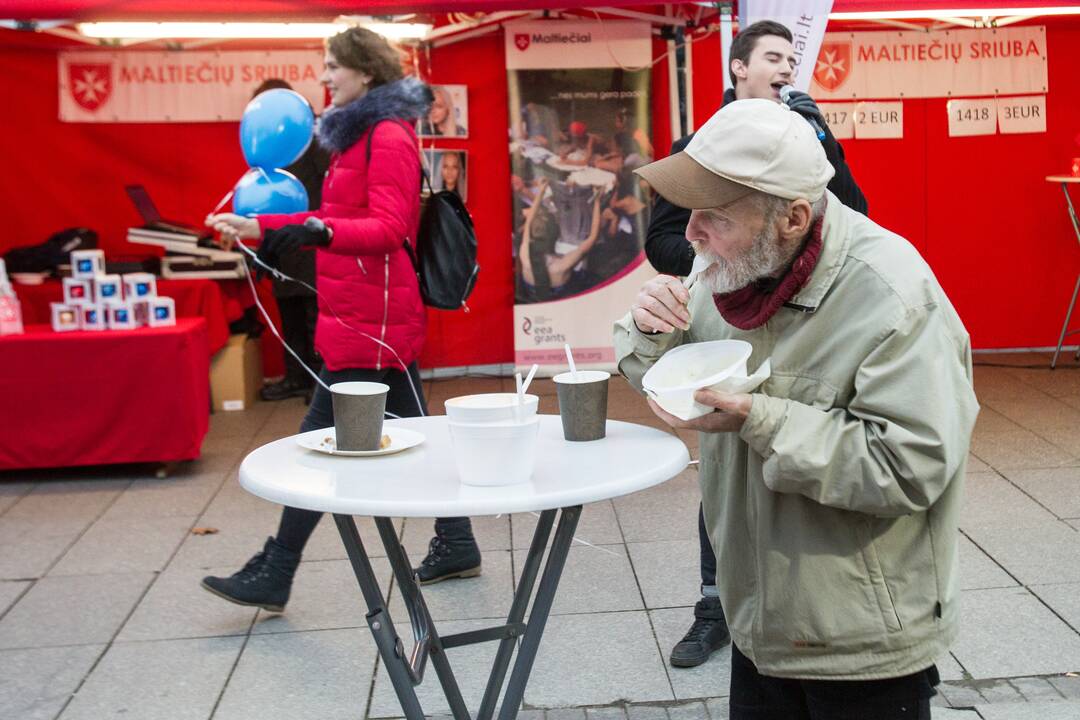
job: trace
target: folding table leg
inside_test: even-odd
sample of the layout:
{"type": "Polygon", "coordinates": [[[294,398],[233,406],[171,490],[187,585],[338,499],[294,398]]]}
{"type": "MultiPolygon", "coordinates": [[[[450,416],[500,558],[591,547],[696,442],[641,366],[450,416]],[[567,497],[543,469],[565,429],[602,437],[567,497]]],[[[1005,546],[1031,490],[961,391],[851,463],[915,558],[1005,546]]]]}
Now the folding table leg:
{"type": "MultiPolygon", "coordinates": [[[[524,636],[498,716],[498,720],[513,720],[517,717],[527,681],[530,674],[557,588],[574,535],[581,511],[581,505],[562,509],[561,516],[532,608],[524,636]]],[[[537,551],[535,544],[530,550],[530,556],[537,551]]]]}
{"type": "Polygon", "coordinates": [[[1073,311],[1080,288],[1080,274],[1077,279],[1067,313],[1062,327],[1061,332],[1057,346],[1051,362],[1051,369],[1055,369],[1057,361],[1066,337],[1068,333],[1068,329],[1073,311]]]}
{"type": "Polygon", "coordinates": [[[408,720],[426,720],[407,669],[408,665],[400,649],[401,644],[393,625],[388,609],[353,519],[350,515],[333,515],[369,611],[366,617],[385,667],[408,720]]]}

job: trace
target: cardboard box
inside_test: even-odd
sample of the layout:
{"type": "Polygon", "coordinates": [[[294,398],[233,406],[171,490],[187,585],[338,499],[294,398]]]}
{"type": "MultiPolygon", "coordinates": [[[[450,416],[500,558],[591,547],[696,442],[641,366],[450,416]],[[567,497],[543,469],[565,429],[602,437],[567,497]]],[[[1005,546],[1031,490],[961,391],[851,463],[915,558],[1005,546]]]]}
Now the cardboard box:
{"type": "Polygon", "coordinates": [[[81,250],[73,251],[70,256],[73,278],[89,279],[105,273],[105,256],[103,250],[92,249],[94,250],[81,250]]]}
{"type": "Polygon", "coordinates": [[[93,278],[95,302],[109,304],[122,302],[124,298],[122,289],[121,276],[113,274],[114,275],[100,275],[93,278]]]}
{"type": "Polygon", "coordinates": [[[121,276],[123,285],[123,291],[125,299],[132,301],[151,298],[156,296],[156,277],[148,273],[126,273],[121,276]]]}
{"type": "Polygon", "coordinates": [[[134,329],[139,327],[137,321],[133,303],[127,302],[109,304],[105,306],[106,311],[108,328],[114,330],[121,330],[134,329]]]}
{"type": "Polygon", "coordinates": [[[245,335],[232,335],[224,348],[211,359],[210,371],[211,399],[214,410],[241,410],[251,407],[257,401],[263,378],[262,373],[261,344],[259,338],[249,338],[245,335]]]}
{"type": "Polygon", "coordinates": [[[94,302],[93,291],[93,280],[81,278],[63,278],[62,282],[63,290],[63,303],[69,305],[77,305],[90,304],[94,302]]]}
{"type": "Polygon", "coordinates": [[[145,324],[151,327],[157,327],[172,326],[176,325],[175,303],[174,299],[170,297],[154,297],[146,301],[145,324]]]}
{"type": "Polygon", "coordinates": [[[79,330],[80,324],[81,306],[53,302],[50,303],[51,313],[51,321],[52,327],[55,332],[61,332],[79,330]]]}
{"type": "Polygon", "coordinates": [[[98,331],[107,329],[107,325],[105,307],[100,304],[85,304],[80,306],[80,328],[83,330],[94,331],[98,331]]]}

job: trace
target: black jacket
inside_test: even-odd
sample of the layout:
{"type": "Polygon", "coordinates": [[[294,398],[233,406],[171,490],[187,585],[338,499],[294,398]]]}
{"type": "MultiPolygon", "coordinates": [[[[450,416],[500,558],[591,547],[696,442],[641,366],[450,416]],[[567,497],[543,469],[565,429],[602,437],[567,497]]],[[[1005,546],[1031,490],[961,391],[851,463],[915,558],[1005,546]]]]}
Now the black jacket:
{"type": "MultiPolygon", "coordinates": [[[[690,216],[690,210],[673,205],[658,195],[653,207],[645,244],[646,257],[658,272],[684,276],[690,272],[694,255],[692,247],[685,237],[685,232],[690,216]]],[[[823,123],[826,138],[821,142],[835,173],[827,187],[845,205],[863,214],[867,214],[867,202],[846,164],[842,147],[828,127],[823,123]]],[[[692,134],[678,140],[672,145],[671,154],[683,151],[692,138],[692,134]]],[[[730,89],[724,93],[724,105],[734,100],[734,92],[730,89]]]]}

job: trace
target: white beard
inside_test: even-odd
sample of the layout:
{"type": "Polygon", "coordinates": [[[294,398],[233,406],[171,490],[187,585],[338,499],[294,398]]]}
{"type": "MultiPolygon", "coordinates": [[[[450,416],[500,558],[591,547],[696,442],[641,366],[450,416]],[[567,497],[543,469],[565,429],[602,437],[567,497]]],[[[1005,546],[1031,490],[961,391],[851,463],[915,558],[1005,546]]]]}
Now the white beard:
{"type": "Polygon", "coordinates": [[[711,263],[701,274],[699,278],[710,290],[713,294],[726,294],[745,287],[756,280],[773,275],[782,269],[790,259],[787,249],[781,245],[774,223],[767,222],[765,228],[756,236],[750,249],[732,260],[720,257],[701,244],[694,243],[695,253],[711,263]]]}

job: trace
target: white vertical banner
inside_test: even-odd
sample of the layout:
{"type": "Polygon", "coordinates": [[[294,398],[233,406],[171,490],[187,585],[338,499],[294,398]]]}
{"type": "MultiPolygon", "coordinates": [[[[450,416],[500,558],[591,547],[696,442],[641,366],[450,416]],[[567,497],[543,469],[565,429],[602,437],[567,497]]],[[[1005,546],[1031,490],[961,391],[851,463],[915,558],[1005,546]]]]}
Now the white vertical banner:
{"type": "Polygon", "coordinates": [[[998,123],[1002,134],[1034,133],[1046,133],[1046,95],[1041,95],[1020,97],[1000,97],[996,99],[998,123]]]}
{"type": "Polygon", "coordinates": [[[856,104],[855,117],[855,138],[860,139],[898,139],[903,137],[903,101],[890,101],[888,102],[860,102],[856,104]]]}
{"type": "Polygon", "coordinates": [[[854,138],[855,112],[855,103],[830,103],[821,102],[819,106],[832,133],[837,140],[854,138]]]}
{"type": "Polygon", "coordinates": [[[997,134],[997,105],[995,99],[991,98],[982,99],[955,99],[947,102],[949,137],[956,137],[990,135],[997,134]]]}
{"type": "Polygon", "coordinates": [[[761,20],[774,20],[786,26],[792,33],[796,59],[795,80],[794,85],[796,89],[805,92],[809,89],[834,0],[746,0],[746,19],[748,24],[761,20]]]}

